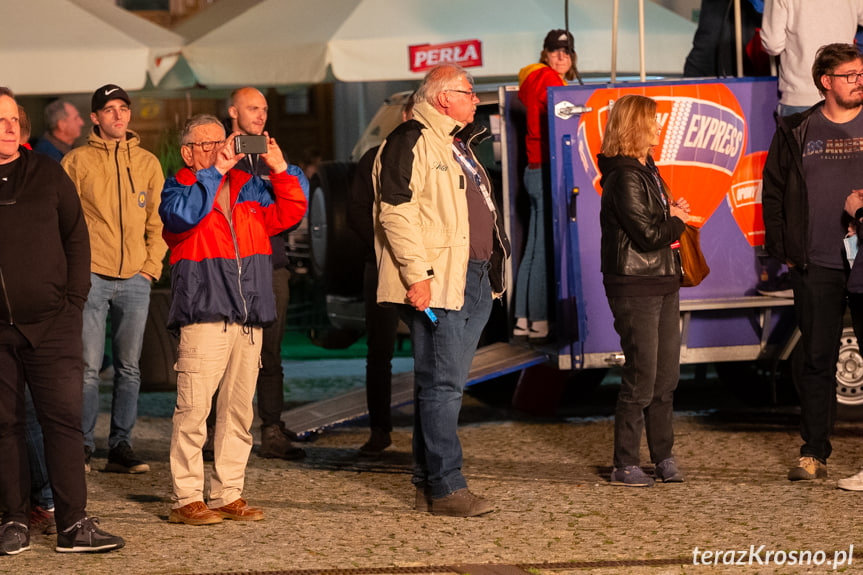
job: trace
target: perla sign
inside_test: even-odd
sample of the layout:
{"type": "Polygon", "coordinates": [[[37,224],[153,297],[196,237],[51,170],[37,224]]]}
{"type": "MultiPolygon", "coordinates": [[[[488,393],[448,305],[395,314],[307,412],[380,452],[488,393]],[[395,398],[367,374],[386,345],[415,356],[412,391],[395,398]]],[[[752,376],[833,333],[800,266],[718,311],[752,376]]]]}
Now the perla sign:
{"type": "Polygon", "coordinates": [[[426,44],[409,46],[410,72],[423,72],[439,64],[446,62],[456,63],[466,68],[482,66],[482,57],[481,42],[476,39],[440,44],[426,44]]]}

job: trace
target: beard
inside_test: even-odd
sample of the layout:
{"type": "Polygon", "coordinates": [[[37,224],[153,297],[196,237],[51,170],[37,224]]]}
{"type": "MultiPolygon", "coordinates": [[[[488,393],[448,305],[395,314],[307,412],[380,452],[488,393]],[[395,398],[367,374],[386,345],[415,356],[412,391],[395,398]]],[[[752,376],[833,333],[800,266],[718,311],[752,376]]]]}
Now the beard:
{"type": "Polygon", "coordinates": [[[841,107],[845,109],[854,109],[863,105],[863,88],[857,88],[846,97],[842,97],[834,94],[836,103],[841,107]]]}

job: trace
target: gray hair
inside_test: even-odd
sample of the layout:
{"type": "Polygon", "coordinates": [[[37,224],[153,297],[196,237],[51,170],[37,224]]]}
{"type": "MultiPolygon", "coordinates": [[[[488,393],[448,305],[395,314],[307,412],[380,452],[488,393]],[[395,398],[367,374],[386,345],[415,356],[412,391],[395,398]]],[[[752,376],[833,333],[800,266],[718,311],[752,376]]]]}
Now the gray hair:
{"type": "Polygon", "coordinates": [[[415,97],[416,103],[425,102],[433,104],[437,96],[448,89],[455,81],[464,76],[470,84],[473,85],[473,78],[467,71],[458,64],[450,63],[444,63],[436,66],[427,73],[416,92],[415,97]]]}
{"type": "Polygon", "coordinates": [[[192,131],[199,127],[212,124],[217,125],[224,130],[224,126],[220,120],[214,116],[209,114],[197,114],[187,120],[180,135],[179,142],[181,147],[187,144],[191,139],[192,131]]]}
{"type": "Polygon", "coordinates": [[[69,116],[66,107],[67,101],[60,99],[58,99],[53,101],[45,107],[43,115],[45,123],[49,132],[55,131],[58,127],[59,122],[69,116]]]}

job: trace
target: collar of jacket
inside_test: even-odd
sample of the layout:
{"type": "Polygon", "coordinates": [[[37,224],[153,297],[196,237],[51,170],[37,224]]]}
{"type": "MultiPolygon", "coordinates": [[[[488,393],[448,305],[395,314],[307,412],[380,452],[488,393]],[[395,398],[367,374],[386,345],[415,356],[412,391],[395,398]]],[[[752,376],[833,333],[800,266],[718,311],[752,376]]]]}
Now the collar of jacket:
{"type": "Polygon", "coordinates": [[[434,136],[444,140],[449,140],[464,127],[464,124],[458,122],[452,118],[440,112],[427,102],[420,102],[415,105],[413,113],[415,118],[429,129],[434,136]]]}
{"type": "MultiPolygon", "coordinates": [[[[88,145],[101,149],[110,151],[115,147],[113,141],[103,139],[98,133],[97,126],[94,125],[88,137],[88,145]]],[[[140,136],[135,132],[127,129],[126,136],[126,140],[120,144],[124,146],[122,147],[131,148],[138,147],[140,143],[140,136]]]]}

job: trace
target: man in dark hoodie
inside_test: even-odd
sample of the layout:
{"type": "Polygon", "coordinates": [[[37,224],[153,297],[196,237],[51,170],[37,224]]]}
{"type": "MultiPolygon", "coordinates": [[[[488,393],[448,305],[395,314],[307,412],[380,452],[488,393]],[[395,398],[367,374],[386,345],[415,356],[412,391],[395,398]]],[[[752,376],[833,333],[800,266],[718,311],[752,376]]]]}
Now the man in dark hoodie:
{"type": "Polygon", "coordinates": [[[29,472],[24,435],[25,377],[45,434],[45,453],[55,499],[58,532],[57,552],[106,551],[123,547],[124,540],[100,530],[97,518],[87,517],[83,441],[81,429],[82,388],[82,314],[89,288],[90,247],[86,224],[74,185],[55,161],[19,146],[20,131],[18,109],[11,90],[0,87],[0,321],[0,427],[0,451],[3,455],[3,470],[0,474],[0,506],[4,509],[0,526],[0,555],[13,555],[29,549],[29,472]]]}

